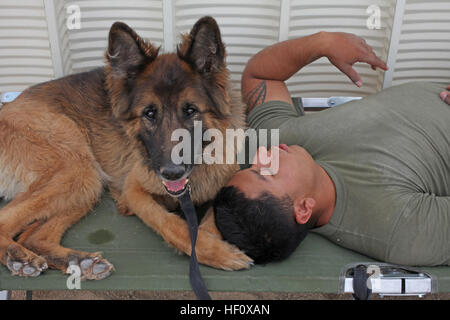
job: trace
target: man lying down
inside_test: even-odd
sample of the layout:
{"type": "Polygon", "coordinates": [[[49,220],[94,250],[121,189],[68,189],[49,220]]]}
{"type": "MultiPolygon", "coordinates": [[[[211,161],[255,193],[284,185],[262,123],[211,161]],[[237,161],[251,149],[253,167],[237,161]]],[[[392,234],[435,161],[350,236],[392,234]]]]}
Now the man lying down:
{"type": "Polygon", "coordinates": [[[259,157],[252,166],[237,173],[219,193],[214,203],[216,223],[224,238],[240,248],[258,264],[287,258],[310,231],[320,234],[337,244],[382,261],[395,264],[425,266],[450,265],[450,96],[444,85],[435,83],[412,83],[390,88],[361,100],[313,114],[300,116],[293,104],[284,82],[304,66],[324,55],[358,86],[362,85],[361,79],[351,66],[358,61],[386,70],[386,66],[363,40],[353,35],[341,33],[320,33],[307,37],[286,41],[264,49],[249,61],[242,78],[242,92],[249,109],[248,124],[255,129],[279,129],[280,145],[269,150],[270,161],[277,161],[270,155],[279,147],[279,170],[273,175],[262,174],[272,163],[263,164],[259,157]]]}

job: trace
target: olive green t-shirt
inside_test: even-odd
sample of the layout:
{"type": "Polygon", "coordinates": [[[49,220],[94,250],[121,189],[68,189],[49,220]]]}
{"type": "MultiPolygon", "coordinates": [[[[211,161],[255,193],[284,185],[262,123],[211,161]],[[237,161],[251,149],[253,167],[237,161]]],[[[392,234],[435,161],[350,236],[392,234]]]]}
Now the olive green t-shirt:
{"type": "Polygon", "coordinates": [[[383,261],[396,264],[429,266],[438,265],[450,265],[450,107],[438,97],[445,88],[444,84],[416,82],[393,87],[358,101],[353,101],[337,107],[300,117],[297,109],[284,102],[271,101],[253,109],[248,118],[250,126],[257,129],[280,129],[280,143],[301,145],[326,170],[336,186],[336,207],[329,223],[313,230],[342,246],[383,261]]]}

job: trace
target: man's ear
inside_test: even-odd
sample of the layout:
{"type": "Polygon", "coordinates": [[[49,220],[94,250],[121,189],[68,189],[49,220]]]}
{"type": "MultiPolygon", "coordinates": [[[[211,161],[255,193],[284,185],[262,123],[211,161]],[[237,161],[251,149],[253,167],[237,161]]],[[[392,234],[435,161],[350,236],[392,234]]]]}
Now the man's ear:
{"type": "Polygon", "coordinates": [[[314,199],[310,198],[303,198],[294,201],[294,206],[295,218],[298,224],[305,224],[308,222],[312,215],[313,210],[314,206],[315,208],[316,202],[314,199]]]}
{"type": "Polygon", "coordinates": [[[105,55],[108,63],[111,67],[115,74],[120,76],[129,75],[139,70],[139,67],[146,63],[150,62],[155,59],[158,54],[159,49],[147,42],[137,35],[135,31],[126,24],[121,22],[115,22],[112,26],[109,33],[109,42],[107,51],[105,55]]]}
{"type": "Polygon", "coordinates": [[[201,74],[205,74],[217,72],[221,72],[225,66],[225,59],[226,55],[224,43],[222,43],[220,30],[214,18],[207,16],[197,21],[193,27],[189,35],[185,36],[181,44],[178,46],[177,51],[179,57],[188,63],[201,74]]]}

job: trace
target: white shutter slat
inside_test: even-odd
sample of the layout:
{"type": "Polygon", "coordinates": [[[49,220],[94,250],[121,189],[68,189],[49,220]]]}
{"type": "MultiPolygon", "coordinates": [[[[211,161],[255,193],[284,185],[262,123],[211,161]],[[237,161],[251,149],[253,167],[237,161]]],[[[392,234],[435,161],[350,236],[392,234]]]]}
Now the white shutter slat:
{"type": "MultiPolygon", "coordinates": [[[[245,7],[241,6],[229,7],[228,6],[218,7],[216,4],[213,9],[223,17],[230,16],[230,17],[243,16],[250,14],[250,12],[254,12],[254,8],[251,6],[245,5],[245,7]]],[[[179,17],[195,17],[205,15],[212,15],[211,8],[205,7],[199,8],[193,8],[178,10],[176,16],[179,17]]],[[[261,7],[257,9],[259,17],[271,17],[279,15],[279,10],[276,8],[267,8],[261,7]]]]}
{"type": "Polygon", "coordinates": [[[53,75],[53,74],[52,70],[48,70],[48,66],[43,65],[38,67],[34,66],[29,66],[25,65],[15,66],[2,65],[2,75],[5,76],[24,75],[24,76],[28,75],[39,76],[48,76],[50,79],[53,75]]]}
{"type": "Polygon", "coordinates": [[[85,21],[112,20],[120,20],[124,19],[133,20],[141,20],[146,19],[150,21],[154,19],[162,20],[161,13],[156,10],[148,8],[130,7],[132,8],[125,7],[121,8],[117,8],[116,10],[111,10],[111,8],[97,8],[90,10],[82,9],[82,19],[85,21]]]}
{"type": "Polygon", "coordinates": [[[86,11],[101,9],[105,9],[109,10],[113,9],[121,11],[125,8],[132,8],[148,10],[149,9],[160,9],[162,4],[161,5],[161,0],[153,0],[155,1],[147,0],[129,0],[125,1],[119,0],[83,0],[79,1],[75,1],[80,4],[82,3],[83,8],[83,12],[86,11]]]}
{"type": "MultiPolygon", "coordinates": [[[[430,11],[426,12],[412,12],[412,10],[406,10],[407,16],[408,14],[408,19],[406,19],[406,21],[411,20],[413,20],[417,22],[430,22],[430,20],[436,21],[443,20],[447,20],[450,10],[441,9],[441,6],[437,3],[433,3],[435,4],[428,3],[428,4],[432,9],[432,7],[439,8],[439,10],[433,10],[427,9],[430,11]],[[408,13],[411,12],[413,13],[408,13]]],[[[408,9],[408,0],[406,3],[408,9]]]]}
{"type": "Polygon", "coordinates": [[[407,53],[412,51],[415,52],[422,52],[422,54],[424,54],[423,52],[427,52],[427,54],[433,52],[433,50],[438,51],[446,52],[447,54],[448,50],[445,47],[445,43],[442,41],[429,41],[426,39],[422,39],[424,40],[419,40],[411,42],[404,42],[399,44],[399,48],[397,58],[399,60],[403,59],[401,53],[407,53]]]}
{"type": "MultiPolygon", "coordinates": [[[[448,79],[448,72],[449,68],[438,70],[431,68],[423,68],[412,70],[409,68],[399,68],[396,72],[396,79],[403,80],[412,78],[414,82],[418,80],[415,79],[421,78],[434,79],[432,78],[441,79],[448,79]]],[[[447,84],[449,81],[442,80],[447,84]]],[[[432,81],[434,80],[429,80],[432,81]]]]}
{"type": "Polygon", "coordinates": [[[419,59],[401,60],[397,62],[396,71],[409,70],[415,69],[426,70],[435,70],[436,66],[438,63],[441,70],[436,70],[437,72],[439,71],[450,70],[450,61],[448,58],[439,60],[433,59],[427,59],[429,60],[423,58],[419,59]]]}
{"type": "Polygon", "coordinates": [[[301,7],[319,7],[317,8],[323,7],[331,9],[334,8],[349,7],[364,6],[366,7],[373,4],[377,5],[381,7],[388,7],[392,5],[392,0],[381,0],[369,2],[365,2],[362,0],[341,0],[337,1],[333,0],[316,0],[312,1],[304,0],[291,0],[291,4],[292,8],[301,7]]]}
{"type": "Polygon", "coordinates": [[[22,57],[27,59],[34,58],[43,58],[47,61],[45,62],[50,64],[52,63],[50,58],[51,58],[49,50],[46,49],[32,48],[25,50],[20,50],[20,53],[16,48],[12,47],[8,47],[0,46],[0,57],[3,59],[8,57],[17,58],[22,58],[22,57]]]}
{"type": "Polygon", "coordinates": [[[438,5],[439,7],[439,11],[450,11],[450,2],[448,2],[448,0],[413,0],[408,0],[408,5],[407,10],[422,11],[426,11],[430,10],[430,5],[431,6],[435,6],[438,5]]]}
{"type": "MultiPolygon", "coordinates": [[[[23,39],[18,38],[6,37],[8,38],[4,38],[0,39],[0,48],[13,48],[17,49],[18,53],[25,49],[49,49],[49,44],[48,39],[29,39],[21,38],[23,39]]],[[[11,30],[12,33],[15,30],[11,30]]]]}
{"type": "MultiPolygon", "coordinates": [[[[41,6],[37,5],[39,2],[42,3],[42,1],[35,1],[33,6],[30,6],[18,8],[13,5],[9,6],[8,7],[7,2],[1,2],[2,10],[2,14],[3,18],[14,17],[19,17],[29,19],[38,19],[45,18],[45,12],[43,11],[41,6]]],[[[8,0],[6,0],[10,3],[12,2],[8,0]]]]}
{"type": "Polygon", "coordinates": [[[37,83],[50,80],[54,77],[52,60],[50,50],[47,26],[43,0],[26,0],[22,1],[8,0],[2,0],[0,3],[0,92],[15,91],[21,91],[28,87],[37,83]]]}
{"type": "Polygon", "coordinates": [[[404,24],[402,29],[405,33],[408,32],[422,32],[437,31],[444,32],[450,30],[450,19],[447,19],[447,21],[437,22],[439,21],[434,21],[432,24],[428,22],[417,22],[413,24],[408,23],[404,24]]]}
{"type": "Polygon", "coordinates": [[[442,39],[446,39],[443,37],[448,37],[449,35],[448,31],[446,32],[419,32],[403,33],[401,36],[401,40],[400,38],[401,43],[421,42],[425,42],[434,41],[441,43],[442,46],[443,44],[443,48],[446,48],[445,43],[443,43],[442,39]]]}
{"type": "Polygon", "coordinates": [[[49,74],[44,74],[40,72],[37,74],[29,74],[31,73],[23,74],[15,74],[17,73],[9,74],[2,74],[2,77],[0,79],[0,88],[2,88],[2,92],[18,92],[22,91],[28,87],[32,85],[50,80],[49,74]]]}
{"type": "Polygon", "coordinates": [[[13,32],[8,28],[9,29],[4,28],[0,28],[0,38],[10,38],[15,39],[20,38],[25,39],[29,38],[38,39],[48,39],[48,34],[47,30],[43,29],[36,28],[30,29],[25,29],[15,28],[14,32],[13,32]]]}
{"type": "Polygon", "coordinates": [[[40,58],[32,56],[19,57],[15,56],[3,57],[0,54],[0,67],[3,67],[2,72],[2,76],[6,72],[6,68],[11,69],[9,68],[32,67],[44,68],[47,70],[52,67],[52,61],[46,57],[40,58]]]}
{"type": "Polygon", "coordinates": [[[415,50],[400,50],[401,54],[401,58],[396,60],[400,62],[403,61],[409,61],[432,60],[430,61],[437,60],[450,61],[448,52],[444,51],[430,51],[425,54],[427,55],[424,55],[424,53],[420,51],[420,47],[415,50]]]}
{"type": "Polygon", "coordinates": [[[0,28],[4,30],[13,29],[23,29],[21,28],[27,29],[29,28],[46,30],[47,27],[45,19],[30,19],[27,17],[22,17],[14,16],[6,17],[2,15],[2,19],[0,19],[0,28]]]}
{"type": "MultiPolygon", "coordinates": [[[[113,19],[111,17],[93,20],[83,20],[82,29],[76,31],[78,32],[70,32],[72,38],[76,37],[80,34],[84,34],[85,37],[89,32],[96,31],[100,31],[104,33],[105,25],[111,26],[115,21],[122,21],[125,19],[113,19]],[[110,20],[114,22],[111,22],[111,25],[108,24],[110,20]]],[[[155,20],[157,21],[152,20],[146,21],[143,19],[138,20],[128,19],[129,20],[134,20],[130,24],[132,23],[134,28],[141,30],[145,29],[150,30],[157,30],[159,33],[161,30],[161,20],[155,20]]],[[[107,32],[106,37],[109,36],[107,32]]]]}
{"type": "Polygon", "coordinates": [[[243,5],[251,7],[272,8],[278,8],[280,4],[279,2],[270,0],[246,0],[245,2],[241,0],[181,0],[183,1],[178,1],[177,6],[179,8],[192,8],[196,7],[201,8],[215,6],[225,6],[234,7],[238,6],[238,7],[243,5]]]}
{"type": "MultiPolygon", "coordinates": [[[[346,17],[350,19],[362,19],[366,20],[368,16],[365,10],[361,10],[361,8],[365,9],[369,6],[361,5],[357,5],[355,2],[355,5],[350,7],[343,6],[335,7],[330,6],[322,7],[315,7],[303,5],[294,7],[291,11],[291,14],[294,16],[302,17],[309,20],[313,20],[317,17],[346,17]]],[[[389,6],[378,6],[382,9],[389,9],[389,6]]]]}
{"type": "MultiPolygon", "coordinates": [[[[278,23],[277,17],[260,17],[259,15],[251,16],[251,24],[249,24],[249,18],[244,16],[239,16],[229,17],[223,22],[227,25],[237,26],[244,27],[258,27],[267,28],[272,26],[268,26],[268,22],[278,23]]],[[[197,16],[199,17],[195,16],[191,18],[185,17],[184,16],[182,21],[177,21],[176,23],[180,28],[182,27],[186,31],[190,29],[195,23],[201,15],[197,16]]],[[[219,26],[222,27],[222,24],[219,26]]]]}

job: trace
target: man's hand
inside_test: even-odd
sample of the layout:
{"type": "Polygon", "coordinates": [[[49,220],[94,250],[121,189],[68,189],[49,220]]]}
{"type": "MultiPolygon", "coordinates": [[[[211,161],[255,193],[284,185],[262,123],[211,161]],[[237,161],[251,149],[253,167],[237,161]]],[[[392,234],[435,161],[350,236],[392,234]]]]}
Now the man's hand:
{"type": "Polygon", "coordinates": [[[445,102],[450,105],[450,85],[446,87],[447,91],[443,91],[440,95],[441,99],[445,102]]]}
{"type": "Polygon", "coordinates": [[[376,70],[377,67],[386,71],[388,69],[386,64],[376,56],[372,48],[368,45],[364,39],[352,34],[340,32],[324,33],[325,40],[324,55],[328,57],[329,61],[350,78],[351,81],[355,83],[358,87],[362,87],[362,80],[359,74],[353,69],[353,65],[357,62],[364,62],[370,64],[372,69],[376,70]]]}
{"type": "Polygon", "coordinates": [[[387,65],[377,57],[370,46],[361,38],[352,34],[336,32],[337,33],[320,32],[315,34],[296,39],[292,39],[275,44],[262,50],[250,59],[242,75],[241,89],[243,100],[248,105],[248,113],[255,107],[265,102],[273,100],[283,101],[292,104],[292,99],[284,82],[305,66],[324,56],[340,70],[346,74],[356,85],[362,86],[362,79],[352,67],[355,62],[364,62],[370,64],[374,70],[378,67],[387,71],[387,65]]]}

